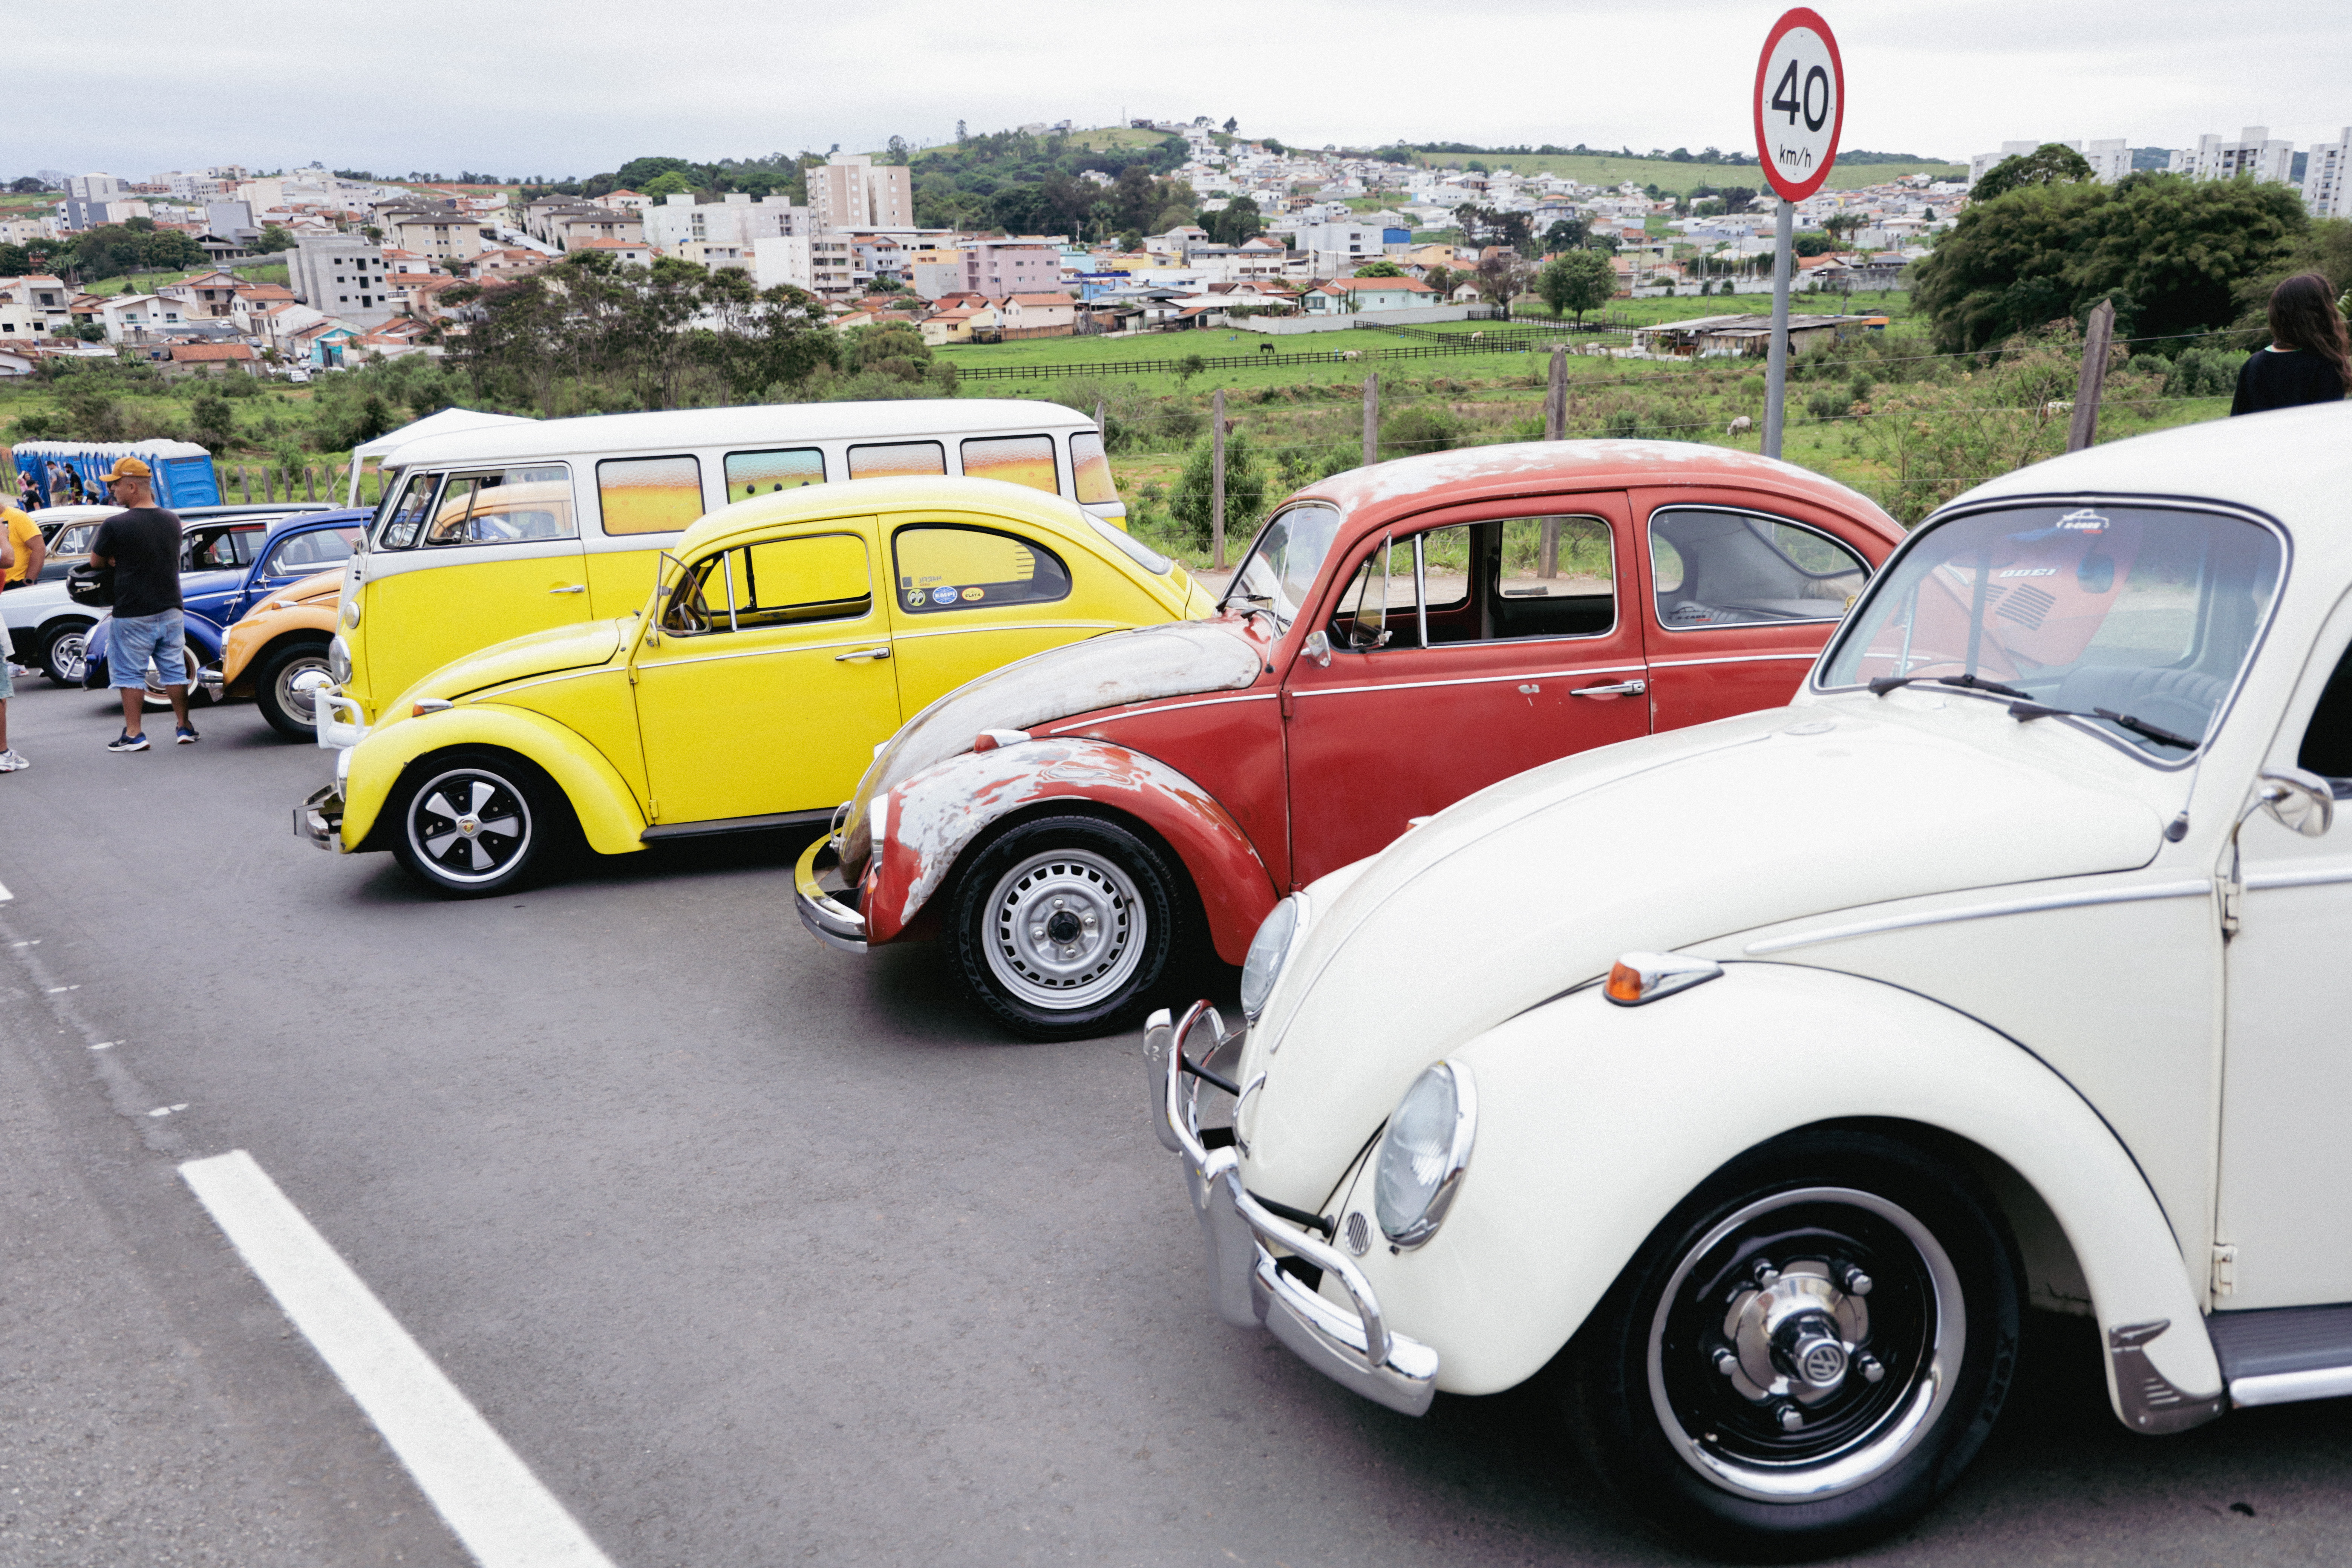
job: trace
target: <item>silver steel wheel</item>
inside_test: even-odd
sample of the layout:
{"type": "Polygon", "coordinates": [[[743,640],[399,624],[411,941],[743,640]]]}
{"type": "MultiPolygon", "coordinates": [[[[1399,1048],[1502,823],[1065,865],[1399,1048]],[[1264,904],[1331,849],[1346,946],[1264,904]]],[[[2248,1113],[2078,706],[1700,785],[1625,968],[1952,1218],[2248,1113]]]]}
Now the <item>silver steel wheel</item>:
{"type": "Polygon", "coordinates": [[[1059,1012],[1087,1008],[1118,992],[1133,975],[1143,956],[1148,931],[1140,896],[1129,873],[1109,858],[1084,849],[1037,854],[1020,862],[996,882],[983,912],[982,945],[992,975],[1005,991],[1031,1007],[1059,1012]]]}
{"type": "Polygon", "coordinates": [[[1840,1187],[1804,1187],[1760,1198],[1725,1218],[1685,1253],[1662,1293],[1649,1331],[1646,1361],[1652,1405],[1672,1447],[1709,1483],[1738,1496],[1775,1503],[1814,1501],[1855,1489],[1888,1473],[1937,1426],[1967,1350],[1968,1322],[1958,1275],[1937,1237],[1906,1209],[1872,1193],[1840,1187]]]}
{"type": "Polygon", "coordinates": [[[507,779],[478,769],[461,768],[439,774],[425,783],[410,798],[404,827],[411,849],[432,875],[454,885],[469,886],[491,881],[503,874],[530,849],[533,826],[529,805],[521,791],[507,779]]]}
{"type": "Polygon", "coordinates": [[[69,684],[79,684],[86,675],[88,628],[77,628],[58,634],[48,645],[52,673],[55,677],[69,684]]]}
{"type": "Polygon", "coordinates": [[[311,672],[326,673],[328,661],[322,650],[315,654],[301,655],[286,660],[278,669],[272,681],[272,696],[279,710],[303,725],[315,729],[317,721],[315,694],[294,685],[298,678],[311,672]]]}

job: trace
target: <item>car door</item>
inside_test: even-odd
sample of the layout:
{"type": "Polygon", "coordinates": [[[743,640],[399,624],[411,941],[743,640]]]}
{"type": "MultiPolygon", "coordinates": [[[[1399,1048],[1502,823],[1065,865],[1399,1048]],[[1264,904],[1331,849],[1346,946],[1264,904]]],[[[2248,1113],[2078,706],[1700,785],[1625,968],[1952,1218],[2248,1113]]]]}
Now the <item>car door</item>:
{"type": "Polygon", "coordinates": [[[1650,732],[1642,626],[1631,612],[1636,577],[1628,507],[1621,493],[1563,496],[1539,516],[1462,510],[1363,542],[1329,579],[1341,586],[1323,612],[1328,653],[1295,659],[1285,683],[1294,884],[1301,885],[1391,843],[1414,817],[1432,814],[1500,779],[1566,755],[1650,732]]]}
{"type": "Polygon", "coordinates": [[[1038,531],[1013,520],[984,513],[901,514],[887,519],[895,591],[890,608],[901,702],[908,715],[970,680],[1019,658],[1087,636],[1134,624],[1140,613],[1105,616],[1100,595],[1078,595],[1071,563],[1038,531]]]}
{"type": "Polygon", "coordinates": [[[2232,1251],[2226,1309],[2252,1309],[2352,1301],[2352,1052],[2344,1048],[2344,1020],[2352,1015],[2352,972],[2343,961],[2352,923],[2352,601],[2335,614],[2268,760],[2268,766],[2295,765],[2331,780],[2338,803],[2334,826],[2321,837],[2305,837],[2256,809],[2238,830],[2242,885],[2237,931],[2228,942],[2221,1163],[2215,1240],[2232,1251]]]}
{"type": "Polygon", "coordinates": [[[531,464],[415,474],[368,563],[369,591],[365,628],[369,687],[386,700],[416,679],[459,657],[523,634],[584,622],[589,615],[586,573],[567,465],[531,464]]]}
{"type": "Polygon", "coordinates": [[[1832,521],[1792,504],[1727,492],[1637,492],[1634,510],[1643,519],[1645,636],[1654,727],[1664,731],[1785,704],[1791,700],[1809,668],[1869,575],[1869,563],[1832,521]]]}
{"type": "Polygon", "coordinates": [[[262,559],[249,574],[227,617],[231,621],[240,618],[261,601],[300,579],[346,563],[359,536],[361,525],[355,522],[333,527],[312,527],[284,534],[270,542],[262,559]]]}
{"type": "Polygon", "coordinates": [[[874,518],[835,520],[706,554],[686,563],[661,596],[661,620],[642,640],[635,660],[635,702],[656,826],[828,811],[851,795],[877,743],[897,731],[900,711],[887,614],[874,592],[879,532],[874,518]]]}

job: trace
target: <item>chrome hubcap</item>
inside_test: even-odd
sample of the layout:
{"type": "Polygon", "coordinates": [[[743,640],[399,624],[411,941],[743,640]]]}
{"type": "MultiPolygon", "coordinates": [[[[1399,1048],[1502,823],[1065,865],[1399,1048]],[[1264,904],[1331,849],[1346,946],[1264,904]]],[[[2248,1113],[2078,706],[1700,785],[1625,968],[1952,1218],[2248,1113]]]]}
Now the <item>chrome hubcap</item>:
{"type": "Polygon", "coordinates": [[[509,868],[529,845],[531,825],[527,805],[509,783],[492,774],[455,771],[434,779],[417,792],[409,814],[408,835],[413,848],[440,877],[456,883],[477,883],[492,879],[509,868]]]}
{"type": "Polygon", "coordinates": [[[294,684],[299,677],[314,672],[325,673],[326,660],[322,658],[293,660],[281,668],[275,681],[275,698],[281,710],[302,723],[315,727],[316,719],[315,693],[294,684]]]}
{"type": "Polygon", "coordinates": [[[68,681],[79,681],[86,675],[86,633],[68,633],[58,637],[52,647],[60,675],[68,681]]]}
{"type": "Polygon", "coordinates": [[[1033,856],[1006,873],[993,888],[987,909],[986,954],[992,975],[1013,995],[1037,1007],[1067,1012],[1092,1005],[1124,986],[1140,962],[1145,925],[1137,891],[1129,877],[1111,860],[1090,852],[1072,850],[1033,856]]]}

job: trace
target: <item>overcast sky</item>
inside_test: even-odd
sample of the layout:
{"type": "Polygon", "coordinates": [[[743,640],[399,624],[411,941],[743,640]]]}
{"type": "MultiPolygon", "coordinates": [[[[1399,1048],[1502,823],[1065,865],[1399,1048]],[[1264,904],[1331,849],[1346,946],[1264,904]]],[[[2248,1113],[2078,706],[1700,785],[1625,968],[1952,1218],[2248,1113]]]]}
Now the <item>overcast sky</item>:
{"type": "MultiPolygon", "coordinates": [[[[417,0],[394,6],[98,0],[68,32],[112,41],[98,55],[71,45],[19,82],[4,137],[9,177],[45,167],[135,177],[224,163],[522,175],[587,175],[654,153],[705,160],[783,151],[876,148],[895,132],[919,142],[1039,121],[1108,124],[1124,116],[1238,118],[1244,132],[1318,147],[1403,140],[1752,149],[1749,102],[1758,53],[1779,5],[1611,0],[1343,0],[1027,8],[880,0],[852,5],[747,5],[740,0],[572,0],[560,5],[417,0]]],[[[2197,135],[2260,124],[2302,147],[2352,124],[2346,0],[2275,0],[2243,10],[2181,0],[1825,1],[1850,80],[1843,146],[1962,159],[2008,140],[2126,137],[2133,145],[2192,146],[2197,135]]]]}

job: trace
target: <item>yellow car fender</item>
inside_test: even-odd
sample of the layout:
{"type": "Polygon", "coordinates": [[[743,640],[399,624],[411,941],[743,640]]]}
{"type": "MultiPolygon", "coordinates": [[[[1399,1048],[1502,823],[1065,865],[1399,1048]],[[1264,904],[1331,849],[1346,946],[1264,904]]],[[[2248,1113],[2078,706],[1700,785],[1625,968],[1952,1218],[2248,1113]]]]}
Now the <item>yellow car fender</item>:
{"type": "Polygon", "coordinates": [[[590,847],[603,855],[640,851],[647,819],[627,784],[598,749],[573,731],[541,714],[518,708],[486,702],[465,704],[393,723],[370,735],[352,751],[343,789],[342,842],[347,852],[384,846],[368,843],[389,796],[410,764],[423,756],[460,746],[488,746],[514,752],[542,769],[564,793],[590,847]]]}

